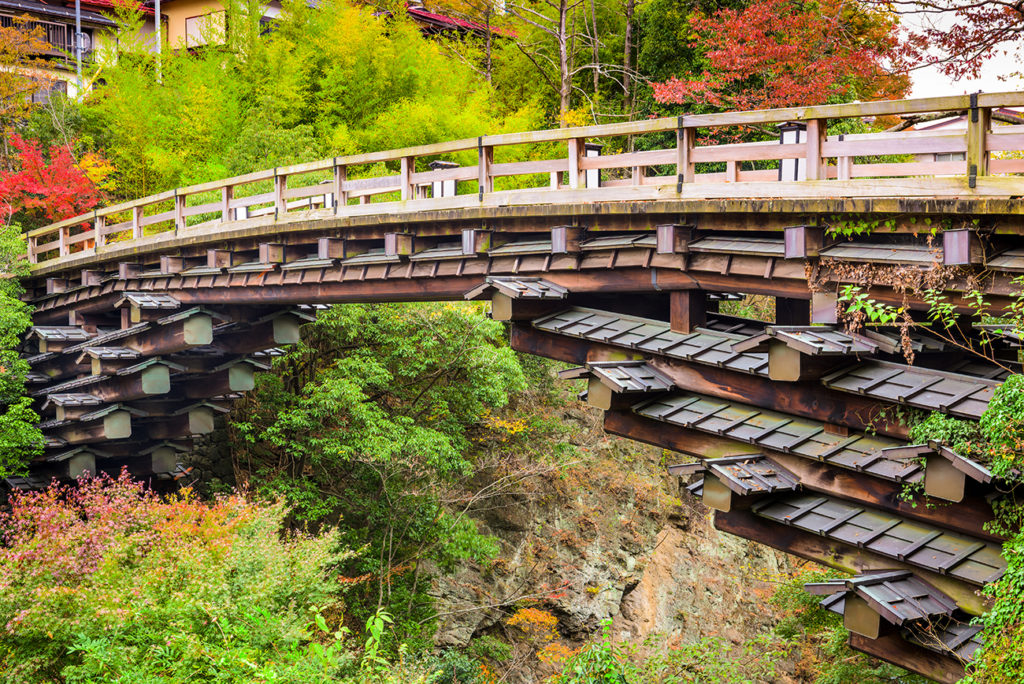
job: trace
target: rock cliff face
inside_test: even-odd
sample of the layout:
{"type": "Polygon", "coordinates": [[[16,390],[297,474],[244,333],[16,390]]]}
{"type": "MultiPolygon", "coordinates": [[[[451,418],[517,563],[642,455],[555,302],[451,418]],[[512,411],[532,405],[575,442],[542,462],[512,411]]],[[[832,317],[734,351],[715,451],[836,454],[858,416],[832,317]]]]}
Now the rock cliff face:
{"type": "Polygon", "coordinates": [[[534,682],[555,670],[555,664],[530,656],[543,644],[530,643],[530,635],[508,625],[508,618],[521,606],[532,605],[557,617],[556,635],[547,636],[572,650],[600,631],[602,621],[610,618],[614,638],[636,644],[656,634],[672,643],[691,643],[713,635],[739,644],[773,622],[773,611],[766,601],[772,586],[763,580],[789,572],[789,560],[782,554],[714,530],[707,510],[665,473],[665,463],[680,456],[604,434],[591,411],[578,405],[568,409],[566,419],[585,427],[573,436],[582,458],[557,471],[533,477],[476,513],[482,530],[500,538],[503,554],[491,567],[465,567],[453,574],[436,573],[434,591],[442,618],[435,642],[440,646],[463,647],[475,636],[488,634],[517,645],[509,681],[534,682]]]}

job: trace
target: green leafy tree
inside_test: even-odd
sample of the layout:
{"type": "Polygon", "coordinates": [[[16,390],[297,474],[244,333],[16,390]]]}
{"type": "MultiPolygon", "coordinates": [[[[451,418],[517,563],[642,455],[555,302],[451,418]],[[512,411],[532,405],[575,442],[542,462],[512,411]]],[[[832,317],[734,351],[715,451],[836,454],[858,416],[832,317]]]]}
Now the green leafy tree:
{"type": "Polygon", "coordinates": [[[492,540],[477,533],[473,520],[445,503],[473,472],[471,441],[466,432],[489,408],[504,406],[510,393],[526,386],[515,354],[504,344],[504,326],[487,318],[478,306],[462,304],[412,305],[343,305],[321,313],[317,322],[305,328],[303,343],[275,363],[276,374],[262,375],[256,390],[239,405],[231,422],[231,444],[236,464],[260,490],[287,496],[300,520],[339,520],[342,538],[349,547],[369,549],[346,567],[353,588],[369,606],[388,605],[390,613],[407,617],[399,632],[419,631],[418,622],[429,620],[429,602],[422,597],[421,562],[428,559],[447,567],[457,559],[491,557],[497,550],[492,540]]]}
{"type": "Polygon", "coordinates": [[[43,439],[40,432],[35,426],[39,418],[32,409],[32,402],[25,392],[25,378],[29,368],[18,352],[21,342],[21,336],[31,325],[31,308],[19,299],[23,291],[18,279],[27,274],[27,262],[19,259],[25,250],[25,241],[19,227],[13,223],[0,227],[0,476],[20,472],[30,457],[41,452],[43,439]]]}

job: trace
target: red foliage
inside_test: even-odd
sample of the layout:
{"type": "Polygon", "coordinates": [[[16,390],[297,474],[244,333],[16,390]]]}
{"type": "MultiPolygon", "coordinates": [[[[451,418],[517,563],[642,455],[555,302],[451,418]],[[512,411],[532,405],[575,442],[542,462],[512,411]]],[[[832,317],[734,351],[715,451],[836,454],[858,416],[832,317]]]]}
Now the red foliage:
{"type": "Polygon", "coordinates": [[[842,0],[824,0],[816,4],[795,2],[791,0],[756,0],[743,9],[721,9],[710,15],[695,15],[691,20],[695,46],[703,49],[709,66],[698,79],[684,80],[673,78],[666,82],[653,84],[655,99],[664,103],[704,103],[715,107],[741,110],[822,104],[834,96],[853,96],[863,100],[903,96],[908,86],[907,77],[887,71],[885,65],[897,58],[896,27],[890,16],[866,11],[842,0]]]}
{"type": "MultiPolygon", "coordinates": [[[[942,71],[953,78],[980,76],[983,64],[992,57],[1010,54],[1012,49],[1020,50],[1023,36],[1024,6],[1019,0],[897,0],[894,4],[902,14],[917,14],[915,24],[924,19],[926,26],[910,31],[903,46],[903,56],[914,63],[939,65],[942,71]]],[[[871,0],[879,4],[884,0],[871,0]]]]}
{"type": "Polygon", "coordinates": [[[98,188],[76,164],[69,150],[63,146],[54,145],[49,148],[49,163],[45,158],[38,142],[25,140],[17,135],[11,137],[11,145],[17,150],[18,170],[11,172],[0,171],[0,197],[7,206],[0,206],[0,210],[13,215],[22,214],[26,223],[47,223],[59,221],[84,213],[97,205],[102,198],[98,188]]]}

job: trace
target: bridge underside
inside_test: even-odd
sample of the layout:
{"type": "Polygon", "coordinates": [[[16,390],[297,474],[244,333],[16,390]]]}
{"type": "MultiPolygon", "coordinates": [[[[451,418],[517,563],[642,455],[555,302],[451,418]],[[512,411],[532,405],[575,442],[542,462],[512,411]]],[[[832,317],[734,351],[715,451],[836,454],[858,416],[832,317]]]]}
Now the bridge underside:
{"type": "MultiPolygon", "coordinates": [[[[24,344],[48,446],[27,477],[7,480],[16,489],[126,467],[136,475],[172,482],[188,470],[182,465],[195,437],[211,432],[234,398],[247,391],[278,348],[298,341],[300,326],[316,314],[316,305],[343,302],[490,299],[494,317],[509,321],[513,348],[579,366],[566,376],[587,380],[586,400],[604,410],[606,431],[694,456],[697,462],[672,468],[715,513],[717,527],[855,576],[809,589],[826,595],[828,608],[843,614],[855,647],[943,682],[957,681],[981,637],[968,620],[986,609],[977,591],[1005,571],[998,538],[985,531],[995,485],[985,469],[936,444],[912,445],[890,408],[934,410],[977,421],[1002,378],[1019,368],[1016,339],[994,339],[992,360],[978,359],[937,336],[881,329],[852,334],[836,324],[837,294],[843,282],[869,286],[872,297],[922,310],[920,291],[929,284],[956,295],[976,283],[997,309],[1013,300],[1015,274],[1024,273],[1024,251],[1014,248],[1018,219],[1009,213],[987,215],[971,229],[918,233],[927,215],[903,217],[885,233],[838,240],[824,232],[822,215],[765,211],[748,214],[671,212],[599,214],[590,204],[588,217],[515,216],[343,227],[311,222],[274,233],[273,226],[238,235],[171,242],[146,249],[113,251],[38,268],[29,295],[36,308],[35,326],[24,344]],[[775,297],[775,324],[724,315],[719,303],[744,293],[775,297]],[[915,505],[900,495],[910,485],[955,505],[915,505]]],[[[977,335],[966,322],[958,333],[977,335]]]]}

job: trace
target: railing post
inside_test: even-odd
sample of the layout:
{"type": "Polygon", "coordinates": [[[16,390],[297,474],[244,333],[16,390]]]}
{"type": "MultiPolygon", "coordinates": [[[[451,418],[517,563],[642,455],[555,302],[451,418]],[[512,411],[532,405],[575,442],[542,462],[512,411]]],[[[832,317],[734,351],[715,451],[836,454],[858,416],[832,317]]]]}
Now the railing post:
{"type": "Polygon", "coordinates": [[[38,238],[31,236],[27,237],[27,256],[29,263],[35,264],[38,263],[38,257],[36,249],[38,242],[38,238]]]}
{"type": "Polygon", "coordinates": [[[174,199],[174,218],[175,230],[184,230],[186,227],[185,212],[185,208],[187,196],[178,194],[178,190],[176,188],[174,199]]]}
{"type": "Polygon", "coordinates": [[[677,192],[681,193],[683,184],[694,182],[694,166],[692,160],[692,155],[696,129],[683,127],[683,117],[680,116],[676,133],[677,153],[676,157],[677,175],[677,192]]]}
{"type": "Polygon", "coordinates": [[[580,164],[584,147],[582,139],[572,138],[567,141],[568,155],[568,184],[571,189],[578,189],[580,186],[581,175],[580,164]]]}
{"type": "Polygon", "coordinates": [[[412,185],[411,176],[414,170],[415,162],[415,157],[402,157],[400,174],[401,200],[416,199],[412,185]]]}
{"type": "Polygon", "coordinates": [[[69,246],[67,242],[69,235],[69,226],[64,226],[58,229],[58,240],[59,256],[63,257],[69,255],[69,246]]]}
{"type": "Polygon", "coordinates": [[[103,216],[96,214],[94,218],[94,224],[95,246],[98,248],[106,245],[106,236],[105,231],[106,225],[105,216],[103,216]]]}
{"type": "Polygon", "coordinates": [[[970,95],[970,107],[968,119],[966,144],[967,148],[966,159],[969,187],[975,188],[977,176],[984,176],[988,175],[989,154],[986,148],[986,141],[991,121],[991,111],[987,108],[978,108],[977,103],[977,92],[970,95]]]}
{"type": "Polygon", "coordinates": [[[822,145],[825,135],[825,121],[814,119],[806,122],[806,172],[805,176],[807,180],[820,180],[824,178],[824,169],[823,160],[821,155],[822,145]]]}
{"type": "Polygon", "coordinates": [[[132,208],[132,236],[134,240],[143,237],[143,229],[141,223],[143,215],[143,207],[137,206],[132,208]]]}
{"type": "Polygon", "coordinates": [[[274,196],[275,218],[283,216],[287,211],[287,207],[285,201],[285,193],[287,182],[287,176],[278,175],[278,171],[275,167],[274,174],[274,196]]]}
{"type": "Polygon", "coordinates": [[[478,139],[478,180],[479,198],[481,202],[485,193],[493,192],[493,178],[491,174],[491,167],[493,163],[493,147],[483,145],[483,136],[478,139]]]}
{"type": "Polygon", "coordinates": [[[222,188],[221,197],[221,222],[231,221],[233,218],[233,213],[230,205],[233,198],[233,186],[228,185],[222,188]]]}
{"type": "Polygon", "coordinates": [[[347,178],[347,167],[337,164],[337,159],[335,159],[335,164],[333,170],[334,181],[333,182],[334,206],[334,213],[337,214],[340,206],[347,206],[348,200],[348,193],[342,189],[347,178]]]}

